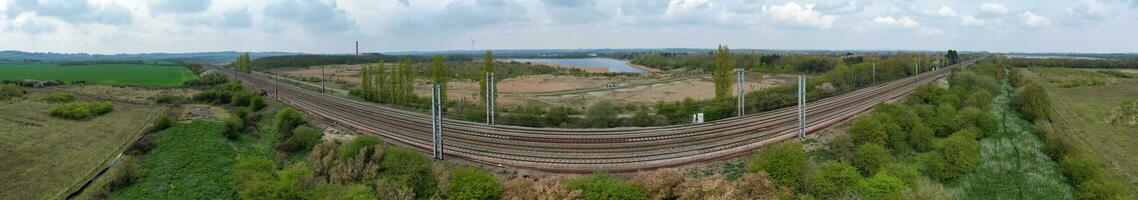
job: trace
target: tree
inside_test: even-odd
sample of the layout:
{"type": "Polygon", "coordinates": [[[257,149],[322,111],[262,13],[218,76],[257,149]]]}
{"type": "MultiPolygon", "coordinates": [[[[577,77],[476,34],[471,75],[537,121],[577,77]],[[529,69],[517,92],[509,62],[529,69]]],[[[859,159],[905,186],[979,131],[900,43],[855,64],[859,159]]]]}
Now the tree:
{"type": "Polygon", "coordinates": [[[773,179],[784,186],[793,187],[799,187],[800,181],[804,176],[806,163],[808,158],[802,144],[794,141],[786,141],[769,146],[762,149],[756,154],[747,171],[754,172],[762,171],[767,173],[773,179]]]}
{"type": "MultiPolygon", "coordinates": [[[[496,72],[495,61],[494,63],[493,56],[491,51],[487,50],[483,59],[482,75],[479,80],[480,88],[479,92],[480,98],[484,98],[483,101],[487,101],[489,99],[485,99],[488,85],[485,74],[489,73],[496,72]]],[[[490,95],[496,95],[495,93],[490,95]]]]}
{"type": "Polygon", "coordinates": [[[1016,93],[1013,102],[1021,113],[1030,120],[1034,121],[1050,119],[1049,115],[1051,111],[1050,103],[1047,91],[1043,87],[1033,83],[1029,83],[1024,86],[1022,90],[1016,93]]]}
{"type": "Polygon", "coordinates": [[[878,144],[884,146],[889,136],[890,130],[894,128],[889,126],[894,126],[899,127],[886,118],[890,116],[875,113],[867,116],[856,119],[849,130],[849,134],[853,142],[858,145],[862,144],[871,143],[878,144]]]}
{"type": "Polygon", "coordinates": [[[444,60],[444,56],[440,55],[434,55],[432,63],[432,77],[433,83],[440,87],[439,96],[441,102],[446,102],[447,92],[447,82],[449,81],[449,77],[446,66],[444,60]]]}
{"type": "Polygon", "coordinates": [[[245,73],[250,73],[252,70],[251,60],[248,53],[242,53],[236,60],[233,65],[233,68],[237,71],[245,73]]]}
{"type": "Polygon", "coordinates": [[[731,54],[729,48],[725,45],[720,45],[714,53],[715,57],[715,62],[713,76],[712,78],[715,85],[715,90],[716,98],[724,98],[732,96],[732,87],[734,83],[734,78],[733,71],[735,67],[734,60],[731,59],[731,54]]]}
{"type": "Polygon", "coordinates": [[[496,200],[501,198],[503,191],[497,179],[493,175],[482,172],[472,167],[466,166],[462,166],[454,169],[448,183],[446,194],[448,199],[490,200],[496,200]]]}
{"type": "Polygon", "coordinates": [[[959,62],[959,56],[957,52],[958,51],[953,50],[949,49],[951,50],[948,50],[945,56],[949,65],[960,63],[959,62]]]}

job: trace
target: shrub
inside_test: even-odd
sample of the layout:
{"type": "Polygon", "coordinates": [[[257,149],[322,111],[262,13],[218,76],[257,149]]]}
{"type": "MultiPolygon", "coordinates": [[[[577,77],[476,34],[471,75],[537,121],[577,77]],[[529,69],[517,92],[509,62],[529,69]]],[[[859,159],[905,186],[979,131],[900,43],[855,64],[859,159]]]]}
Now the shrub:
{"type": "Polygon", "coordinates": [[[312,168],[315,177],[328,183],[337,184],[342,184],[353,183],[374,178],[378,175],[384,151],[383,145],[374,145],[361,149],[370,153],[360,153],[351,157],[341,158],[339,151],[339,143],[325,142],[315,146],[311,152],[307,155],[306,162],[312,168]]]}
{"type": "Polygon", "coordinates": [[[50,108],[49,114],[52,116],[69,119],[78,120],[85,120],[90,118],[108,113],[113,110],[113,105],[109,102],[74,102],[50,108]]]}
{"type": "Polygon", "coordinates": [[[227,138],[232,140],[234,139],[238,139],[245,129],[245,124],[239,119],[235,117],[227,117],[222,119],[223,127],[222,135],[227,138]]]}
{"type": "Polygon", "coordinates": [[[685,181],[686,177],[681,171],[669,168],[648,172],[639,173],[635,176],[631,178],[630,182],[644,190],[649,198],[654,200],[669,199],[675,199],[679,197],[675,190],[678,186],[685,181]]]}
{"type": "Polygon", "coordinates": [[[903,199],[937,200],[950,200],[954,199],[954,193],[950,190],[946,188],[942,185],[934,181],[923,178],[917,181],[916,184],[913,184],[910,190],[906,191],[903,199]]]}
{"type": "Polygon", "coordinates": [[[762,149],[757,153],[748,169],[751,172],[764,171],[779,183],[785,186],[792,187],[798,187],[804,175],[804,170],[807,161],[807,157],[802,144],[794,141],[784,141],[762,149]]]}
{"type": "Polygon", "coordinates": [[[855,150],[855,156],[853,160],[853,164],[862,174],[867,175],[877,173],[881,167],[892,162],[892,156],[889,151],[880,145],[871,143],[868,143],[857,146],[855,150]]]}
{"type": "Polygon", "coordinates": [[[302,125],[295,128],[292,132],[292,136],[285,141],[286,142],[280,144],[280,149],[285,152],[292,153],[303,150],[308,149],[320,141],[322,135],[314,129],[304,125],[302,125]]]}
{"type": "Polygon", "coordinates": [[[472,167],[465,166],[454,169],[449,180],[446,194],[448,199],[496,200],[502,198],[502,189],[498,182],[497,178],[493,175],[482,172],[472,167]]]}
{"type": "Polygon", "coordinates": [[[183,96],[181,96],[173,94],[161,94],[154,98],[156,103],[168,104],[177,103],[181,103],[185,100],[183,96]]]}
{"type": "Polygon", "coordinates": [[[131,155],[141,155],[156,147],[157,147],[157,134],[143,134],[139,139],[139,140],[134,143],[130,146],[126,152],[131,155]]]}
{"type": "Polygon", "coordinates": [[[114,166],[112,171],[107,174],[111,176],[106,186],[108,191],[114,191],[123,188],[132,184],[141,177],[142,160],[133,156],[125,156],[114,166]]]}
{"type": "Polygon", "coordinates": [[[968,98],[964,101],[964,105],[969,108],[974,108],[982,110],[988,110],[994,97],[992,93],[986,90],[977,90],[968,95],[968,98]]]}
{"type": "Polygon", "coordinates": [[[851,162],[854,156],[854,152],[855,146],[850,138],[848,134],[841,134],[836,136],[828,142],[824,144],[829,153],[834,157],[842,161],[851,162]]]}
{"type": "Polygon", "coordinates": [[[172,126],[173,125],[173,121],[168,115],[164,114],[163,114],[158,117],[155,120],[154,126],[151,128],[149,132],[152,133],[164,130],[172,126]]]}
{"type": "Polygon", "coordinates": [[[975,138],[975,134],[967,130],[962,130],[944,140],[944,146],[929,164],[930,175],[935,178],[946,180],[954,179],[970,172],[978,165],[980,159],[979,150],[979,145],[975,138]]]}
{"type": "Polygon", "coordinates": [[[1034,126],[1035,132],[1043,141],[1043,150],[1048,156],[1054,160],[1061,160],[1063,156],[1067,154],[1070,145],[1064,139],[1059,136],[1051,123],[1046,121],[1037,121],[1034,126]]]}
{"type": "Polygon", "coordinates": [[[934,130],[935,135],[940,136],[947,136],[956,132],[962,128],[957,110],[955,107],[949,104],[942,104],[935,107],[932,116],[926,118],[927,125],[934,130]]]}
{"type": "Polygon", "coordinates": [[[1134,199],[1135,197],[1127,191],[1125,187],[1115,179],[1100,176],[1078,184],[1078,195],[1079,199],[1101,199],[1105,200],[1114,199],[1134,199]]]}
{"type": "Polygon", "coordinates": [[[597,128],[603,128],[614,127],[619,124],[619,120],[617,117],[617,111],[615,106],[610,102],[606,101],[602,101],[590,106],[586,115],[586,119],[589,123],[590,127],[597,128]]]}
{"type": "Polygon", "coordinates": [[[815,172],[810,175],[810,184],[813,194],[824,199],[836,199],[848,195],[855,190],[856,186],[862,179],[855,168],[844,162],[828,161],[821,164],[815,172]]]}
{"type": "Polygon", "coordinates": [[[38,99],[41,101],[55,103],[72,102],[75,98],[72,94],[66,93],[54,93],[52,94],[43,96],[38,99]]]}
{"type": "Polygon", "coordinates": [[[16,85],[6,84],[0,84],[0,100],[6,100],[10,98],[18,97],[22,96],[27,93],[26,92],[22,87],[16,85]]]}
{"type": "Polygon", "coordinates": [[[857,118],[853,123],[849,131],[850,137],[854,143],[858,145],[863,144],[870,143],[882,145],[887,145],[886,141],[889,136],[890,126],[896,126],[883,114],[877,114],[875,113],[868,116],[857,118]]]}
{"type": "Polygon", "coordinates": [[[278,133],[279,140],[284,141],[291,137],[291,132],[295,127],[305,123],[302,117],[302,114],[294,109],[290,108],[285,108],[277,112],[277,120],[275,126],[278,133]]]}
{"type": "Polygon", "coordinates": [[[1097,177],[1101,176],[1104,172],[1100,166],[1100,161],[1094,158],[1087,156],[1066,155],[1060,162],[1060,166],[1062,170],[1073,183],[1082,183],[1097,177]]]}
{"type": "Polygon", "coordinates": [[[417,198],[423,197],[427,197],[435,193],[437,189],[431,165],[431,161],[423,155],[412,150],[399,147],[390,147],[385,150],[385,154],[381,163],[381,168],[384,169],[380,177],[389,178],[395,183],[408,186],[414,193],[417,198]]]}
{"type": "Polygon", "coordinates": [[[1049,115],[1051,111],[1051,107],[1047,92],[1043,87],[1033,83],[1029,83],[1014,95],[1013,103],[1025,117],[1032,121],[1045,120],[1049,119],[1049,115]]]}
{"type": "Polygon", "coordinates": [[[576,199],[580,199],[582,191],[571,189],[563,184],[560,178],[552,177],[548,178],[536,179],[526,178],[516,178],[506,181],[502,186],[504,191],[502,200],[525,200],[540,199],[557,200],[561,199],[565,200],[576,199]]]}
{"type": "Polygon", "coordinates": [[[349,142],[345,144],[340,146],[339,155],[341,159],[344,159],[355,156],[359,153],[361,149],[378,145],[383,144],[383,141],[373,136],[369,135],[361,135],[354,138],[349,142]]]}
{"type": "Polygon", "coordinates": [[[903,193],[907,187],[905,182],[898,178],[889,175],[885,173],[878,173],[870,178],[865,180],[861,185],[859,193],[866,199],[897,200],[903,199],[903,193]]]}
{"type": "Polygon", "coordinates": [[[249,100],[249,105],[248,107],[253,111],[258,111],[266,107],[267,105],[265,102],[263,97],[259,95],[253,95],[249,100]]]}
{"type": "Polygon", "coordinates": [[[979,137],[983,137],[984,133],[986,133],[998,131],[999,125],[995,118],[987,112],[974,108],[965,108],[960,112],[961,122],[968,126],[973,126],[978,128],[982,131],[977,133],[979,137]]]}
{"type": "Polygon", "coordinates": [[[912,130],[910,130],[908,141],[911,148],[918,152],[924,152],[932,150],[932,141],[935,136],[933,130],[922,123],[918,123],[912,130]]]}
{"type": "Polygon", "coordinates": [[[703,199],[735,199],[732,193],[734,189],[731,181],[726,180],[722,175],[716,175],[694,179],[687,179],[677,187],[675,192],[678,196],[678,199],[690,200],[703,199]]]}
{"type": "Polygon", "coordinates": [[[569,181],[568,184],[569,188],[582,190],[582,199],[589,200],[630,200],[647,199],[646,194],[641,189],[630,183],[622,181],[611,175],[607,174],[595,174],[593,175],[569,181]]]}
{"type": "Polygon", "coordinates": [[[738,199],[786,199],[791,196],[791,191],[785,187],[781,187],[774,183],[766,173],[747,173],[734,181],[732,185],[734,186],[734,191],[738,199]]]}
{"type": "Polygon", "coordinates": [[[239,196],[243,199],[257,199],[270,197],[274,193],[271,182],[275,179],[273,172],[276,167],[272,160],[259,157],[246,157],[238,161],[233,170],[233,175],[235,183],[237,187],[239,196]]]}
{"type": "Polygon", "coordinates": [[[381,177],[376,184],[376,192],[379,199],[405,200],[414,199],[416,194],[413,188],[409,184],[404,181],[400,180],[390,177],[381,177]]]}

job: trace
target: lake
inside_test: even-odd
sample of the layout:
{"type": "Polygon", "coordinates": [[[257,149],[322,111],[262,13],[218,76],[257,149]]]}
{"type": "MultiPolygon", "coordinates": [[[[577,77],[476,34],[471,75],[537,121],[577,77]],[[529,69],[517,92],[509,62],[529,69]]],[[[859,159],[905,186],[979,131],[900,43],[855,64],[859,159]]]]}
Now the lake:
{"type": "Polygon", "coordinates": [[[542,63],[546,63],[575,68],[583,68],[587,67],[594,68],[607,68],[611,72],[619,72],[642,73],[646,72],[644,69],[638,68],[631,65],[629,61],[606,58],[518,58],[510,60],[519,62],[542,63]]]}

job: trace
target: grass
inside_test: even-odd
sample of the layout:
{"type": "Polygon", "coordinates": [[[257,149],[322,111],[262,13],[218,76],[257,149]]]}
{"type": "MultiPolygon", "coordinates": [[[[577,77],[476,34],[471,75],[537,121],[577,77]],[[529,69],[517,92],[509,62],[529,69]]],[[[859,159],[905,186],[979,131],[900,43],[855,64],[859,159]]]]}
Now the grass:
{"type": "Polygon", "coordinates": [[[143,105],[115,104],[116,111],[97,118],[84,121],[67,120],[49,116],[47,110],[55,104],[37,101],[34,96],[0,106],[0,145],[0,174],[0,194],[0,199],[59,199],[71,187],[87,180],[95,169],[116,156],[118,151],[139,134],[140,129],[147,125],[150,118],[160,111],[160,107],[143,105]]]}
{"type": "Polygon", "coordinates": [[[139,86],[174,87],[181,86],[184,81],[198,79],[188,68],[177,66],[159,66],[140,64],[109,64],[62,66],[51,64],[0,64],[0,80],[22,80],[26,79],[47,80],[59,80],[68,82],[80,80],[95,84],[139,86]]]}
{"type": "Polygon", "coordinates": [[[1136,80],[1125,77],[1126,73],[1118,72],[1120,71],[1082,69],[1062,68],[1031,68],[1029,69],[1043,79],[1041,82],[1045,82],[1056,85],[1060,88],[1072,88],[1088,86],[1097,86],[1124,83],[1135,83],[1136,80]]]}
{"type": "MultiPolygon", "coordinates": [[[[1112,124],[1109,119],[1110,113],[1128,101],[1134,101],[1138,95],[1138,79],[1129,79],[1130,82],[1089,87],[1071,88],[1063,88],[1058,85],[1050,83],[1042,84],[1048,91],[1053,105],[1053,114],[1054,123],[1061,134],[1073,145],[1075,150],[1082,151],[1095,156],[1106,163],[1109,175],[1124,181],[1131,191],[1138,190],[1138,156],[1138,127],[1129,126],[1124,124],[1112,124]]],[[[1033,73],[1024,73],[1038,81],[1043,78],[1033,73]]]]}
{"type": "Polygon", "coordinates": [[[1019,117],[1011,106],[1010,100],[1013,89],[1006,83],[1001,86],[1001,92],[993,101],[991,113],[995,118],[1001,122],[1001,130],[994,133],[988,133],[980,142],[981,162],[973,172],[962,177],[949,184],[959,190],[956,197],[963,199],[1075,199],[1075,190],[1066,180],[1056,162],[1052,160],[1043,153],[1041,140],[1030,132],[1031,123],[1019,117]]]}
{"type": "Polygon", "coordinates": [[[158,147],[147,153],[144,159],[142,178],[132,185],[110,194],[113,199],[224,199],[235,198],[231,174],[232,166],[236,163],[235,152],[228,141],[219,134],[222,127],[219,122],[200,120],[178,124],[158,134],[158,147]]]}

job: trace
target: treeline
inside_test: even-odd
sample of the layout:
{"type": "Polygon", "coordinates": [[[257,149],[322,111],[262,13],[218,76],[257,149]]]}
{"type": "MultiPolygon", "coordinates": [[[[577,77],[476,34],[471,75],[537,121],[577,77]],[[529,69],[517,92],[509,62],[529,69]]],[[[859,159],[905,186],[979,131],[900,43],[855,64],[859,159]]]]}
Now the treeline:
{"type": "MultiPolygon", "coordinates": [[[[287,67],[307,67],[325,65],[352,64],[371,64],[381,62],[394,63],[407,60],[416,63],[426,63],[431,61],[432,57],[422,56],[395,56],[380,54],[366,54],[364,55],[298,55],[274,56],[264,57],[252,60],[252,65],[259,69],[265,69],[287,67]]],[[[475,60],[476,57],[468,55],[445,55],[444,60],[448,62],[467,62],[475,60]]]]}
{"type": "MultiPolygon", "coordinates": [[[[854,65],[879,59],[886,60],[896,57],[909,58],[922,58],[920,65],[925,66],[933,66],[939,61],[949,64],[956,64],[952,61],[959,61],[961,57],[956,51],[950,50],[945,55],[911,54],[877,55],[858,55],[849,53],[833,55],[777,54],[735,53],[731,55],[734,68],[742,68],[754,72],[803,73],[819,73],[828,71],[842,65],[854,65]]],[[[636,54],[625,55],[620,58],[629,59],[631,63],[664,70],[683,68],[701,70],[707,72],[714,71],[717,60],[716,51],[705,54],[689,54],[657,53],[651,52],[636,54]]],[[[916,60],[911,60],[911,64],[918,64],[916,60]]]]}
{"type": "Polygon", "coordinates": [[[1044,59],[1032,58],[995,57],[994,60],[1012,67],[1020,68],[1029,67],[1050,67],[1073,68],[1138,68],[1138,57],[1103,59],[1088,59],[1066,58],[1046,58],[1044,59]]]}
{"type": "Polygon", "coordinates": [[[348,92],[352,96],[360,97],[365,100],[379,103],[390,104],[414,108],[425,108],[429,106],[429,98],[423,98],[416,95],[413,90],[416,85],[415,79],[416,74],[410,60],[403,60],[393,67],[381,62],[375,65],[366,65],[361,71],[361,83],[360,87],[352,89],[348,92]]]}
{"type": "MultiPolygon", "coordinates": [[[[1078,190],[1077,198],[1082,199],[1136,199],[1134,192],[1127,190],[1124,183],[1106,171],[1105,163],[1098,159],[1090,152],[1074,148],[1070,141],[1072,136],[1064,133],[1052,123],[1052,109],[1051,104],[1047,90],[1029,77],[1025,77],[1020,69],[1011,69],[1012,84],[1017,88],[1013,100],[1013,104],[1024,118],[1034,122],[1034,133],[1044,141],[1043,150],[1050,158],[1059,162],[1060,169],[1069,182],[1078,190]]],[[[1006,58],[1000,62],[1009,62],[1006,58]]],[[[1056,65],[1060,67],[1069,67],[1071,66],[1056,65]]]]}

